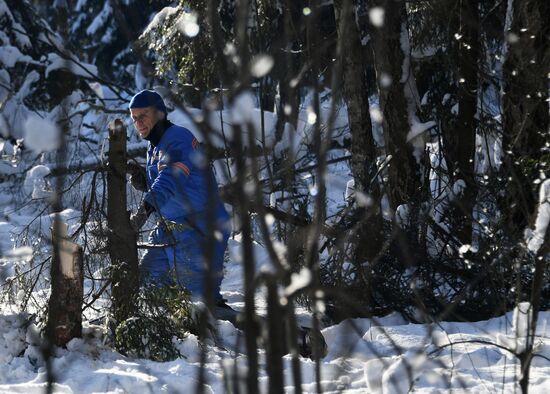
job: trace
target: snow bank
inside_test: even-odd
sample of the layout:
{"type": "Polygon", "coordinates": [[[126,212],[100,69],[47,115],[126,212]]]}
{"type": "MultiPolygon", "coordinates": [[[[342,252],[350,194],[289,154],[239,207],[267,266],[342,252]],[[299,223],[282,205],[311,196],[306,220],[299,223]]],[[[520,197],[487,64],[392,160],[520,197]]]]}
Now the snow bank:
{"type": "MultiPolygon", "coordinates": [[[[521,304],[516,310],[498,318],[472,323],[443,322],[436,324],[408,324],[398,313],[381,318],[347,320],[321,330],[329,349],[328,354],[320,363],[322,392],[401,394],[411,390],[421,393],[456,391],[479,391],[511,393],[519,391],[520,364],[514,353],[525,338],[530,314],[528,305],[521,304]]],[[[56,349],[51,361],[56,375],[55,391],[72,393],[139,392],[146,388],[152,392],[194,392],[197,383],[202,349],[206,349],[206,392],[226,393],[225,380],[232,376],[247,376],[244,338],[241,332],[227,322],[215,322],[218,334],[201,344],[193,334],[174,343],[183,356],[170,362],[153,362],[148,360],[128,358],[114,351],[105,341],[105,328],[85,322],[83,337],[69,342],[66,349],[56,349]]],[[[0,392],[42,393],[46,386],[45,368],[35,326],[26,324],[26,316],[5,312],[0,311],[0,392]]],[[[543,393],[550,383],[550,338],[548,328],[549,312],[541,312],[536,330],[535,351],[531,372],[530,392],[543,393]]],[[[230,257],[222,287],[222,294],[235,309],[243,308],[241,241],[238,237],[230,240],[230,257]]],[[[304,393],[316,392],[315,364],[309,359],[299,358],[304,393]]],[[[263,246],[254,242],[253,246],[257,269],[271,269],[268,254],[263,246]]],[[[259,350],[260,368],[259,385],[263,394],[268,392],[269,380],[265,370],[265,350],[259,350]]],[[[290,355],[283,358],[285,391],[294,392],[290,355]]],[[[256,296],[257,314],[264,315],[266,308],[265,295],[261,291],[256,296]]],[[[294,278],[291,287],[298,288],[308,284],[308,273],[301,273],[294,278]]],[[[311,317],[310,313],[298,310],[300,321],[311,317]]],[[[64,211],[64,219],[68,220],[71,214],[64,211]]]]}
{"type": "MultiPolygon", "coordinates": [[[[497,334],[512,333],[511,313],[502,317],[475,323],[460,323],[444,322],[437,325],[406,324],[400,316],[393,315],[380,319],[355,319],[327,328],[323,332],[329,348],[329,354],[321,363],[321,383],[323,391],[384,393],[407,393],[411,388],[415,392],[426,393],[454,391],[474,392],[478,391],[512,393],[518,391],[519,363],[511,353],[496,346],[494,339],[497,334]]],[[[146,387],[153,392],[193,392],[198,378],[201,345],[193,334],[175,344],[184,357],[172,361],[162,363],[139,359],[130,359],[113,351],[103,343],[104,328],[85,323],[83,338],[70,341],[66,349],[57,349],[52,360],[57,380],[56,391],[85,393],[100,392],[140,392],[146,387]]],[[[0,315],[0,392],[41,393],[46,385],[44,362],[32,334],[37,328],[25,326],[25,317],[11,314],[0,315]]],[[[224,374],[246,374],[246,360],[240,350],[235,347],[240,333],[230,323],[222,322],[218,325],[219,339],[207,342],[207,357],[205,365],[207,392],[225,393],[224,374]]],[[[530,392],[543,393],[550,383],[550,363],[541,357],[550,357],[550,340],[547,329],[550,312],[541,312],[537,333],[538,346],[531,371],[530,392]]],[[[314,363],[308,359],[300,359],[304,392],[316,392],[314,363]]],[[[285,391],[293,392],[291,363],[288,355],[284,360],[285,391]]],[[[261,372],[259,382],[262,392],[267,392],[268,380],[265,372],[261,372]]],[[[259,359],[265,363],[263,351],[259,359]]]]}

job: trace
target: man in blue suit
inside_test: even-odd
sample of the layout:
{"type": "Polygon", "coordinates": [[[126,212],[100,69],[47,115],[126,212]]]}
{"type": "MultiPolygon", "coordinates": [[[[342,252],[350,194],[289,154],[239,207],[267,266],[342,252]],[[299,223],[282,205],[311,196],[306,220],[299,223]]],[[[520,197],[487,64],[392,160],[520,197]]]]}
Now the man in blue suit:
{"type": "Polygon", "coordinates": [[[223,302],[220,293],[220,286],[223,276],[223,261],[230,230],[229,217],[220,198],[214,175],[199,142],[188,129],[172,124],[167,118],[166,106],[161,96],[153,90],[142,90],[134,96],[129,105],[132,120],[140,136],[148,142],[145,173],[140,182],[138,175],[131,181],[135,187],[145,192],[142,204],[136,213],[131,216],[132,226],[138,231],[152,213],[159,219],[149,238],[149,244],[160,246],[148,249],[140,262],[141,283],[160,286],[176,283],[190,292],[193,299],[205,299],[205,277],[210,274],[214,301],[223,302]]]}

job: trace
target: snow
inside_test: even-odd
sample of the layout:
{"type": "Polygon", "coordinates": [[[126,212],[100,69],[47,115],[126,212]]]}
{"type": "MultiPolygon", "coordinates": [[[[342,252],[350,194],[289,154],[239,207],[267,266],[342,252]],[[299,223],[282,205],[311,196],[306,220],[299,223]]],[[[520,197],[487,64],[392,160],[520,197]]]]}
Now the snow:
{"type": "MultiPolygon", "coordinates": [[[[255,116],[254,110],[256,106],[256,98],[250,91],[246,91],[241,93],[237,96],[234,99],[229,112],[229,121],[234,124],[241,125],[245,125],[253,121],[255,116]]],[[[246,143],[248,142],[244,141],[246,143]]]]}
{"type": "Polygon", "coordinates": [[[408,204],[401,204],[403,205],[399,205],[396,209],[395,217],[395,221],[398,226],[402,228],[406,228],[407,227],[409,223],[410,213],[410,208],[408,204]]]}
{"type": "Polygon", "coordinates": [[[0,1],[0,17],[4,17],[11,23],[11,27],[10,31],[15,37],[15,39],[20,48],[31,48],[31,43],[29,37],[24,27],[14,19],[13,15],[4,0],[0,1]]]}
{"type": "Polygon", "coordinates": [[[369,111],[370,111],[370,115],[373,121],[379,124],[381,124],[383,121],[383,115],[379,107],[371,107],[369,111]]]}
{"type": "Polygon", "coordinates": [[[413,79],[410,60],[411,53],[409,37],[409,33],[406,22],[404,21],[401,26],[400,42],[400,46],[403,53],[402,74],[399,82],[403,83],[410,82],[410,79],[413,79]]]}
{"type": "Polygon", "coordinates": [[[89,78],[93,76],[98,75],[97,67],[91,64],[81,62],[74,58],[66,59],[62,57],[56,53],[49,53],[47,59],[49,65],[46,67],[45,76],[48,77],[49,73],[55,70],[61,69],[68,70],[72,73],[76,75],[84,77],[89,78]]]}
{"type": "MultiPolygon", "coordinates": [[[[520,303],[514,308],[512,318],[512,325],[511,334],[498,334],[496,339],[498,344],[519,354],[525,351],[527,347],[530,333],[531,322],[533,317],[533,310],[530,303],[526,302],[520,303]]],[[[539,346],[540,344],[534,345],[539,346]]]]}
{"type": "MultiPolygon", "coordinates": [[[[104,6],[100,13],[93,19],[92,23],[88,26],[86,30],[86,34],[90,36],[94,35],[100,29],[105,26],[108,21],[110,16],[113,12],[112,8],[109,1],[105,1],[104,6]]],[[[77,4],[77,8],[80,5],[80,4],[77,4]]]]}
{"type": "Polygon", "coordinates": [[[284,292],[286,296],[290,296],[299,290],[307,286],[311,283],[312,277],[311,270],[305,267],[300,270],[300,273],[295,273],[291,274],[291,283],[286,287],[284,292]]]}
{"type": "MultiPolygon", "coordinates": [[[[306,137],[311,135],[310,129],[311,125],[307,121],[309,112],[305,110],[300,111],[296,128],[288,124],[285,125],[281,139],[277,142],[274,131],[277,120],[277,114],[269,111],[262,111],[257,107],[258,103],[254,95],[249,91],[244,91],[235,97],[231,105],[226,110],[209,112],[206,121],[211,131],[208,136],[209,141],[217,148],[225,148],[225,144],[234,140],[235,125],[239,125],[243,146],[248,148],[250,139],[249,133],[253,133],[253,139],[258,146],[262,143],[268,148],[273,148],[275,152],[279,154],[287,149],[290,155],[294,156],[306,137]],[[263,115],[263,132],[261,118],[263,115]]],[[[190,108],[184,110],[177,108],[168,114],[168,119],[175,123],[185,127],[192,131],[199,141],[203,142],[205,138],[201,129],[197,127],[196,121],[202,119],[203,114],[201,110],[190,108]]],[[[338,117],[339,122],[347,115],[343,111],[338,117]]],[[[336,123],[335,128],[343,128],[341,123],[336,123]]]]}
{"type": "Polygon", "coordinates": [[[262,55],[257,55],[252,59],[250,69],[252,76],[257,77],[255,78],[260,78],[268,74],[272,69],[274,64],[274,60],[272,56],[261,54],[262,55]]]}
{"type": "Polygon", "coordinates": [[[29,72],[26,77],[18,92],[7,101],[4,106],[3,114],[8,125],[11,137],[18,139],[23,138],[23,125],[30,113],[23,101],[30,93],[32,87],[40,78],[38,72],[34,71],[29,72]]]}
{"type": "Polygon", "coordinates": [[[23,55],[18,48],[10,45],[5,45],[0,48],[0,61],[4,66],[6,68],[11,68],[15,66],[15,64],[19,62],[24,63],[29,63],[33,62],[31,57],[27,55],[23,55]]]}
{"type": "Polygon", "coordinates": [[[369,19],[372,25],[379,28],[383,27],[384,23],[385,11],[383,7],[374,7],[369,10],[369,19]]]}
{"type": "Polygon", "coordinates": [[[48,184],[45,179],[51,172],[49,168],[43,165],[37,165],[27,172],[23,186],[27,193],[31,195],[31,198],[35,199],[46,198],[51,196],[51,190],[49,190],[48,184]]]}
{"type": "Polygon", "coordinates": [[[198,23],[198,19],[196,13],[183,12],[175,23],[178,29],[185,35],[192,38],[198,35],[200,30],[200,27],[198,23]]]}
{"type": "MultiPolygon", "coordinates": [[[[416,122],[412,124],[411,128],[406,137],[407,142],[415,144],[415,141],[427,131],[436,126],[436,122],[432,121],[426,122],[416,122]]],[[[424,145],[422,143],[422,148],[424,145]]]]}
{"type": "Polygon", "coordinates": [[[317,121],[317,115],[312,107],[308,107],[307,112],[307,123],[310,125],[314,125],[317,121]]]}
{"type": "Polygon", "coordinates": [[[140,61],[135,67],[134,80],[136,86],[136,90],[142,90],[146,88],[147,81],[146,72],[143,66],[140,61]]]}
{"type": "Polygon", "coordinates": [[[29,260],[32,256],[32,248],[25,246],[26,247],[21,247],[9,250],[5,252],[4,253],[4,257],[7,259],[25,260],[29,260]]]}
{"type": "Polygon", "coordinates": [[[104,95],[103,87],[100,83],[96,82],[89,82],[88,85],[100,99],[104,99],[105,98],[104,95]]]}
{"type": "Polygon", "coordinates": [[[179,7],[165,7],[159,12],[155,15],[153,19],[145,29],[142,34],[141,37],[147,36],[150,32],[155,30],[159,28],[159,25],[163,25],[167,18],[171,17],[179,11],[179,7]]]}
{"type": "Polygon", "coordinates": [[[27,33],[25,28],[20,24],[14,21],[12,21],[13,25],[13,28],[17,44],[22,48],[31,48],[32,46],[28,33],[27,33]]]}
{"type": "Polygon", "coordinates": [[[466,184],[464,180],[462,179],[458,179],[453,183],[451,192],[449,196],[449,197],[452,201],[456,199],[461,196],[464,192],[466,188],[466,184]]]}
{"type": "Polygon", "coordinates": [[[407,352],[407,353],[398,357],[386,368],[382,375],[382,393],[387,394],[394,394],[407,393],[412,389],[415,382],[423,371],[426,358],[425,354],[412,352],[407,352]]]}
{"type": "Polygon", "coordinates": [[[36,115],[31,115],[25,120],[24,127],[24,138],[26,147],[38,153],[56,150],[60,144],[60,131],[57,125],[49,120],[41,118],[36,115]]]}
{"type": "Polygon", "coordinates": [[[11,13],[10,9],[7,5],[4,0],[0,0],[0,16],[2,16],[7,15],[10,20],[13,20],[13,17],[11,13]]]}
{"type": "Polygon", "coordinates": [[[77,2],[75,6],[75,11],[83,11],[83,10],[87,3],[87,0],[77,0],[77,2]]]}
{"type": "MultiPolygon", "coordinates": [[[[321,385],[324,392],[401,394],[412,388],[414,392],[425,393],[448,391],[513,393],[518,391],[519,361],[510,351],[500,347],[521,343],[527,332],[530,304],[520,304],[516,310],[498,318],[470,323],[441,322],[436,324],[409,324],[397,313],[380,318],[350,319],[323,329],[322,333],[328,345],[328,354],[321,361],[321,385]]],[[[247,374],[242,334],[229,322],[215,322],[219,334],[203,344],[192,334],[175,342],[183,357],[166,363],[126,357],[113,350],[105,340],[105,327],[84,322],[83,337],[70,341],[66,349],[56,348],[52,360],[56,378],[55,391],[69,393],[138,392],[146,388],[152,391],[182,392],[183,387],[192,392],[198,380],[202,347],[207,349],[205,368],[207,392],[226,393],[224,379],[236,370],[238,374],[247,374]]],[[[14,314],[4,310],[0,315],[0,392],[41,393],[46,387],[45,365],[40,349],[36,326],[27,324],[28,315],[14,314]]],[[[540,312],[536,333],[535,356],[531,372],[530,392],[543,393],[550,382],[550,364],[543,357],[550,357],[550,338],[548,328],[549,312],[540,312]]],[[[242,255],[240,239],[230,239],[231,257],[226,267],[228,273],[222,284],[222,293],[236,309],[242,307],[242,265],[237,257],[242,255]]],[[[300,356],[299,363],[302,373],[303,389],[305,393],[315,392],[314,363],[300,356]]],[[[285,392],[294,392],[290,355],[283,358],[285,392]]],[[[309,283],[310,271],[305,270],[292,277],[289,293],[309,283]]],[[[258,267],[269,259],[264,247],[255,243],[254,252],[258,267]]],[[[262,392],[267,392],[268,378],[263,369],[258,380],[262,392]]],[[[259,294],[257,298],[258,313],[265,314],[265,299],[259,294]]],[[[14,252],[10,259],[28,259],[28,250],[14,252]]],[[[260,364],[266,366],[263,350],[260,354],[260,364]]]]}
{"type": "Polygon", "coordinates": [[[539,191],[539,205],[537,210],[537,214],[534,231],[531,235],[527,242],[527,246],[530,251],[536,254],[544,243],[548,226],[550,222],[550,180],[545,180],[541,185],[539,191]]]}
{"type": "Polygon", "coordinates": [[[513,8],[513,0],[507,0],[507,6],[505,22],[504,31],[506,31],[510,30],[512,22],[513,8]]]}
{"type": "Polygon", "coordinates": [[[387,88],[392,85],[393,80],[390,74],[383,72],[381,72],[380,75],[379,80],[381,88],[382,87],[387,88]]]}
{"type": "MultiPolygon", "coordinates": [[[[525,336],[529,304],[520,304],[516,311],[494,319],[472,323],[443,322],[436,324],[409,324],[397,313],[381,318],[347,320],[323,329],[322,333],[328,345],[328,355],[320,362],[323,392],[364,393],[406,393],[411,386],[418,393],[445,392],[449,391],[514,393],[518,391],[519,362],[511,353],[498,346],[511,346],[525,336]]],[[[174,392],[193,391],[197,383],[202,345],[193,334],[175,342],[183,357],[167,362],[157,362],[126,357],[114,351],[105,340],[105,328],[85,322],[83,337],[70,341],[66,349],[57,348],[51,361],[56,373],[55,392],[79,393],[161,391],[174,392]]],[[[42,393],[46,386],[45,364],[39,346],[36,326],[27,324],[27,316],[3,310],[0,314],[0,392],[42,393]]],[[[224,379],[236,369],[239,375],[247,373],[242,334],[228,322],[217,322],[218,336],[217,341],[206,341],[207,357],[205,367],[207,392],[226,393],[224,379]]],[[[543,393],[550,382],[550,364],[543,357],[550,357],[550,340],[548,328],[549,312],[540,312],[536,333],[535,356],[531,372],[530,392],[543,393]]],[[[236,309],[242,306],[242,266],[239,259],[242,255],[240,239],[230,239],[231,257],[226,266],[227,273],[222,284],[222,293],[236,309]]],[[[316,392],[314,366],[310,359],[300,358],[304,393],[316,392]]],[[[286,355],[284,362],[285,392],[293,392],[293,386],[290,357],[286,355]]],[[[254,253],[258,268],[269,262],[268,254],[261,245],[254,243],[254,253]]],[[[13,251],[6,259],[28,261],[31,248],[13,251]]],[[[291,278],[296,287],[308,285],[305,271],[291,278]]],[[[267,392],[268,378],[263,371],[258,379],[262,392],[267,392]]],[[[260,295],[257,300],[259,313],[265,313],[265,300],[260,295]]],[[[261,366],[265,366],[265,356],[260,353],[261,366]]],[[[0,269],[7,260],[0,262],[0,269]]]]}

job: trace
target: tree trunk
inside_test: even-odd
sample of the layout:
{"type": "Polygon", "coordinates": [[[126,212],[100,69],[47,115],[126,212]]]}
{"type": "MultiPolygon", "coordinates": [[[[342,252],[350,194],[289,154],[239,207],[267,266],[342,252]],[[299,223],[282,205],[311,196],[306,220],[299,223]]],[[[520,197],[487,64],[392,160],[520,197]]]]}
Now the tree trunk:
{"type": "Polygon", "coordinates": [[[52,241],[54,245],[51,268],[51,293],[48,304],[48,319],[46,329],[46,335],[52,345],[63,346],[72,339],[82,335],[83,274],[83,252],[80,246],[70,241],[67,237],[67,223],[57,223],[57,217],[52,230],[52,241]]]}
{"type": "Polygon", "coordinates": [[[465,188],[460,196],[454,201],[454,228],[461,244],[472,244],[472,213],[477,194],[474,173],[475,142],[478,123],[476,119],[478,95],[478,76],[480,49],[478,0],[465,0],[460,2],[457,18],[458,34],[453,37],[454,50],[458,67],[458,115],[454,127],[448,128],[444,136],[448,163],[448,167],[451,172],[450,177],[451,181],[464,180],[465,188]]]}
{"type": "Polygon", "coordinates": [[[503,95],[502,99],[503,139],[504,162],[507,179],[511,179],[506,186],[506,193],[501,202],[501,209],[505,209],[506,225],[508,233],[520,236],[527,225],[529,217],[534,211],[537,200],[533,182],[543,172],[548,169],[547,160],[542,159],[547,149],[549,126],[548,99],[548,77],[550,70],[550,25],[548,21],[550,14],[550,2],[537,0],[509,1],[509,5],[511,21],[507,21],[508,29],[505,33],[508,46],[503,69],[503,95]]]}
{"type": "Polygon", "coordinates": [[[291,0],[285,0],[283,10],[283,38],[276,48],[275,54],[277,63],[281,67],[276,67],[274,71],[279,82],[279,99],[276,103],[277,120],[276,129],[276,138],[278,142],[282,138],[285,124],[288,123],[296,127],[298,118],[299,108],[299,94],[294,83],[291,80],[297,76],[296,55],[292,53],[299,45],[300,40],[294,26],[299,25],[302,9],[298,3],[291,0]]]}
{"type": "Polygon", "coordinates": [[[109,170],[107,179],[108,189],[108,211],[107,215],[109,232],[109,252],[112,266],[111,277],[113,316],[117,322],[121,322],[132,315],[134,304],[139,287],[138,261],[137,250],[137,235],[130,225],[129,214],[127,210],[126,179],[126,128],[121,120],[115,119],[109,126],[109,170]]]}
{"type": "Polygon", "coordinates": [[[355,242],[355,259],[358,264],[375,259],[379,252],[382,244],[382,220],[379,207],[380,195],[378,181],[371,182],[377,172],[376,161],[376,153],[369,108],[365,51],[361,43],[360,33],[355,21],[355,15],[353,11],[353,2],[349,0],[335,0],[334,7],[339,36],[342,37],[341,55],[344,59],[343,70],[343,78],[344,82],[343,95],[348,111],[348,118],[351,136],[351,167],[355,183],[354,188],[356,194],[363,193],[372,199],[374,205],[364,209],[374,214],[369,215],[368,221],[361,220],[355,242]]]}
{"type": "Polygon", "coordinates": [[[412,82],[411,70],[406,49],[401,45],[409,39],[404,39],[407,34],[405,1],[396,0],[377,0],[372,2],[371,7],[382,7],[385,11],[383,25],[372,27],[374,58],[380,97],[380,107],[383,118],[382,123],[384,134],[386,154],[392,156],[388,169],[388,180],[389,186],[387,190],[391,208],[395,210],[400,204],[411,203],[417,200],[421,177],[420,165],[414,158],[412,145],[407,142],[407,136],[410,129],[408,116],[410,112],[410,102],[405,93],[412,82]]]}
{"type": "Polygon", "coordinates": [[[540,186],[540,190],[537,213],[534,225],[534,236],[528,243],[528,249],[534,254],[530,256],[535,259],[535,268],[531,290],[530,299],[530,309],[527,315],[531,314],[527,332],[525,348],[518,356],[521,364],[521,373],[520,386],[524,394],[528,392],[530,372],[530,368],[533,357],[533,349],[535,342],[538,316],[542,303],[545,298],[543,293],[545,285],[545,275],[548,270],[548,260],[546,257],[550,251],[550,232],[548,228],[550,219],[547,216],[547,211],[550,204],[549,196],[547,191],[550,181],[546,180],[540,186]]]}
{"type": "Polygon", "coordinates": [[[267,363],[266,367],[269,378],[269,394],[275,394],[284,393],[283,358],[285,353],[284,332],[285,332],[283,311],[280,302],[280,296],[278,292],[277,281],[276,277],[269,275],[266,279],[268,311],[267,328],[268,333],[266,346],[267,350],[266,353],[267,363]]]}
{"type": "MultiPolygon", "coordinates": [[[[256,290],[255,279],[256,274],[254,253],[253,248],[253,230],[250,215],[252,203],[246,195],[245,189],[247,182],[248,165],[246,159],[243,154],[236,154],[236,182],[234,185],[235,195],[238,202],[234,207],[234,213],[240,222],[240,230],[242,234],[244,294],[244,329],[247,354],[248,375],[246,381],[248,392],[254,393],[258,392],[258,359],[257,348],[258,328],[256,322],[256,312],[254,296],[256,290]]],[[[243,130],[239,125],[235,125],[235,138],[233,142],[233,147],[236,152],[243,152],[244,142],[242,138],[243,134],[243,130]]]]}

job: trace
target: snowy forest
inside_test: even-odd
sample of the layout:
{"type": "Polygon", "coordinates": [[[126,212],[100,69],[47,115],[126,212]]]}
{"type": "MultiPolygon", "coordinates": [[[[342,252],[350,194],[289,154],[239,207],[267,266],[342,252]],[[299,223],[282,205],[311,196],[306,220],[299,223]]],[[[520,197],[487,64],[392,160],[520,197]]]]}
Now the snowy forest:
{"type": "MultiPolygon", "coordinates": [[[[550,391],[550,232],[550,46],[550,0],[0,0],[0,393],[381,393],[385,394],[458,392],[545,393],[550,391]],[[132,96],[143,89],[153,89],[163,97],[170,121],[191,130],[203,149],[199,164],[213,169],[218,190],[231,219],[231,233],[225,256],[221,293],[229,307],[238,312],[238,324],[212,316],[213,296],[196,301],[184,287],[143,287],[139,275],[139,259],[152,247],[148,235],[156,224],[152,216],[138,232],[129,221],[145,197],[132,180],[146,161],[147,142],[137,133],[128,108],[132,96]]],[[[212,224],[201,242],[205,270],[212,272],[212,246],[220,236],[212,224]]],[[[214,274],[206,275],[205,288],[210,289],[214,274]]]]}

